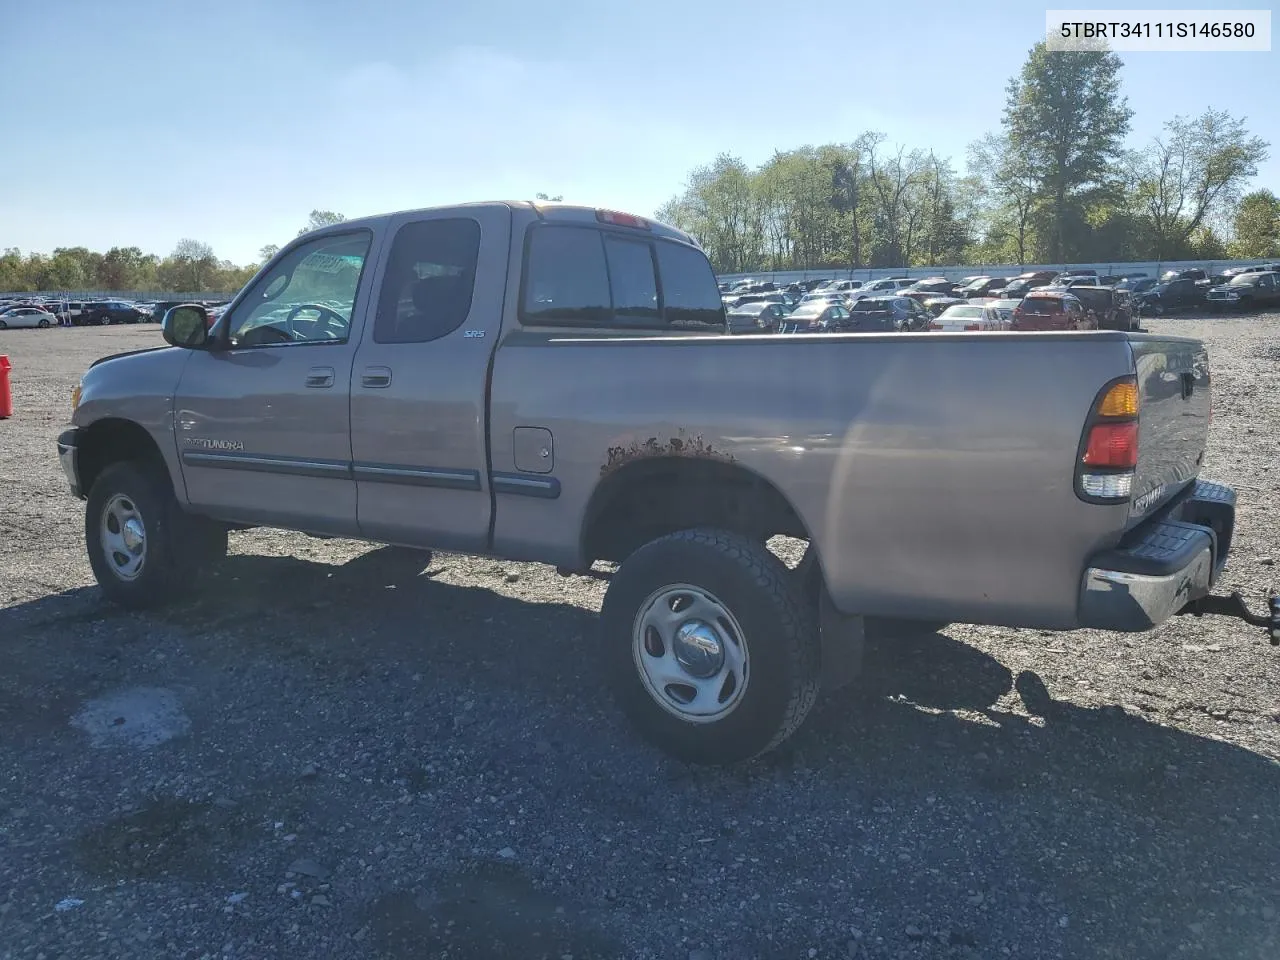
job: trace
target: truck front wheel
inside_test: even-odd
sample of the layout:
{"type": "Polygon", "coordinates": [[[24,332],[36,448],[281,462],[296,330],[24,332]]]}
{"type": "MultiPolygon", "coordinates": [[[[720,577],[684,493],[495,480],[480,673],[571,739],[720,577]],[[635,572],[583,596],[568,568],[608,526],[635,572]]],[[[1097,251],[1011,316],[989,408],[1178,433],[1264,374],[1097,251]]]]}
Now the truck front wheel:
{"type": "Polygon", "coordinates": [[[609,679],[621,708],[646,739],[678,758],[695,763],[727,764],[746,760],[776,747],[797,729],[815,702],[820,683],[820,648],[817,628],[786,567],[762,545],[726,530],[698,529],[678,532],[650,542],[628,557],[612,578],[601,612],[609,679]]]}
{"type": "Polygon", "coordinates": [[[90,565],[107,599],[133,609],[156,607],[186,594],[198,584],[202,571],[225,555],[227,547],[226,526],[182,512],[162,467],[142,462],[119,462],[106,467],[94,482],[86,504],[85,531],[90,565]]]}

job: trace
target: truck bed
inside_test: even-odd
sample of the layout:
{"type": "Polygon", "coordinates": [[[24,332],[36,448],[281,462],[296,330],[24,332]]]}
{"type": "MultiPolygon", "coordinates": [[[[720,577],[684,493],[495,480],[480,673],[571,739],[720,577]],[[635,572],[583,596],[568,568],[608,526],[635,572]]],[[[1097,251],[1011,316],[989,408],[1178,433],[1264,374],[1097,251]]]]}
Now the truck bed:
{"type": "Polygon", "coordinates": [[[557,501],[505,498],[495,511],[494,550],[513,557],[553,554],[568,566],[585,562],[578,509],[605,473],[645,456],[702,457],[740,465],[785,493],[817,550],[834,603],[845,612],[1063,629],[1078,626],[1079,587],[1089,556],[1117,545],[1122,535],[1194,478],[1207,432],[1208,372],[1202,346],[1195,340],[1116,332],[577,338],[525,330],[509,333],[496,352],[492,382],[491,434],[494,471],[512,470],[510,433],[517,423],[544,423],[556,438],[554,476],[563,493],[557,501]],[[1143,403],[1140,461],[1134,496],[1148,494],[1136,507],[1085,503],[1072,486],[1085,420],[1103,384],[1137,371],[1143,403]],[[1182,400],[1183,371],[1191,373],[1198,395],[1193,403],[1182,400]]]}

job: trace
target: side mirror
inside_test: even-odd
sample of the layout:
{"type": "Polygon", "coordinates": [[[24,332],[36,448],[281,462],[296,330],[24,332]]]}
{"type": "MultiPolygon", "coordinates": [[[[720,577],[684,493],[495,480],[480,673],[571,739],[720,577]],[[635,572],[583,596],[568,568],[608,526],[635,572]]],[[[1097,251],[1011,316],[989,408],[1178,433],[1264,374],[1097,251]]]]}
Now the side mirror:
{"type": "Polygon", "coordinates": [[[196,304],[187,304],[170,308],[165,314],[162,324],[162,335],[166,342],[174,346],[190,349],[202,349],[207,346],[209,339],[209,324],[207,311],[203,306],[196,304]]]}

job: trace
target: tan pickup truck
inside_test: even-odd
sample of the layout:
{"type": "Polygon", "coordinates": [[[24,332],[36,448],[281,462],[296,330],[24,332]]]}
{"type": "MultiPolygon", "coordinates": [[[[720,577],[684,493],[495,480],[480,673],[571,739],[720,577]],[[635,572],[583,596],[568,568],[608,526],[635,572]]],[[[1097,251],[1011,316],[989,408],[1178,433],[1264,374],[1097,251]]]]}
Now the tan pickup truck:
{"type": "Polygon", "coordinates": [[[1123,333],[912,333],[729,336],[714,273],[689,235],[632,215],[560,205],[486,203],[378,216],[328,227],[295,240],[260,271],[210,329],[202,306],[175,306],[164,318],[165,347],[101,360],[84,375],[59,452],[74,494],[85,498],[88,554],[105,595],[131,607],[163,603],[199,583],[201,570],[225,555],[228,527],[257,525],[549,563],[568,573],[615,561],[601,617],[611,681],[622,706],[646,736],[677,755],[702,762],[740,761],[777,745],[801,724],[822,686],[836,686],[857,671],[865,616],[932,626],[957,621],[1068,630],[1086,626],[1138,632],[1204,603],[1231,546],[1235,497],[1230,488],[1197,480],[1210,417],[1208,356],[1196,340],[1123,333]],[[774,534],[802,538],[811,546],[798,568],[789,570],[765,546],[774,534]]]}

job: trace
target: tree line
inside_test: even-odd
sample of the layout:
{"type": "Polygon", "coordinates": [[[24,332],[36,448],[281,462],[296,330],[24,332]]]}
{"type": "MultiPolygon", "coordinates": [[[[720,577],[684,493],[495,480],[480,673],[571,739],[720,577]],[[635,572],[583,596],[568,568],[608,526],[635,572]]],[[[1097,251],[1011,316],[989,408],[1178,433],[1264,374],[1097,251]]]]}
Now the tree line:
{"type": "Polygon", "coordinates": [[[1280,200],[1269,190],[1244,191],[1269,153],[1269,142],[1248,132],[1245,120],[1219,108],[1166,120],[1162,134],[1138,149],[1125,146],[1133,114],[1120,88],[1121,59],[1107,51],[1051,51],[1042,42],[1032,48],[1020,72],[1008,82],[1000,128],[970,144],[963,171],[933,151],[891,144],[882,133],[866,132],[849,141],[780,151],[755,170],[729,153],[692,172],[682,192],[658,210],[655,217],[689,231],[703,246],[719,273],[822,268],[898,267],[975,263],[1051,263],[1280,257],[1280,200]]]}
{"type": "MultiPolygon", "coordinates": [[[[230,294],[238,291],[280,248],[273,244],[262,247],[256,263],[241,266],[216,257],[209,244],[188,238],[180,240],[168,256],[145,253],[138,247],[114,247],[102,254],[79,246],[54,249],[51,254],[23,253],[17,248],[7,248],[0,256],[0,292],[64,291],[164,291],[190,293],[230,294]]],[[[343,214],[323,210],[313,210],[298,236],[325,225],[345,221],[343,214]]]]}

